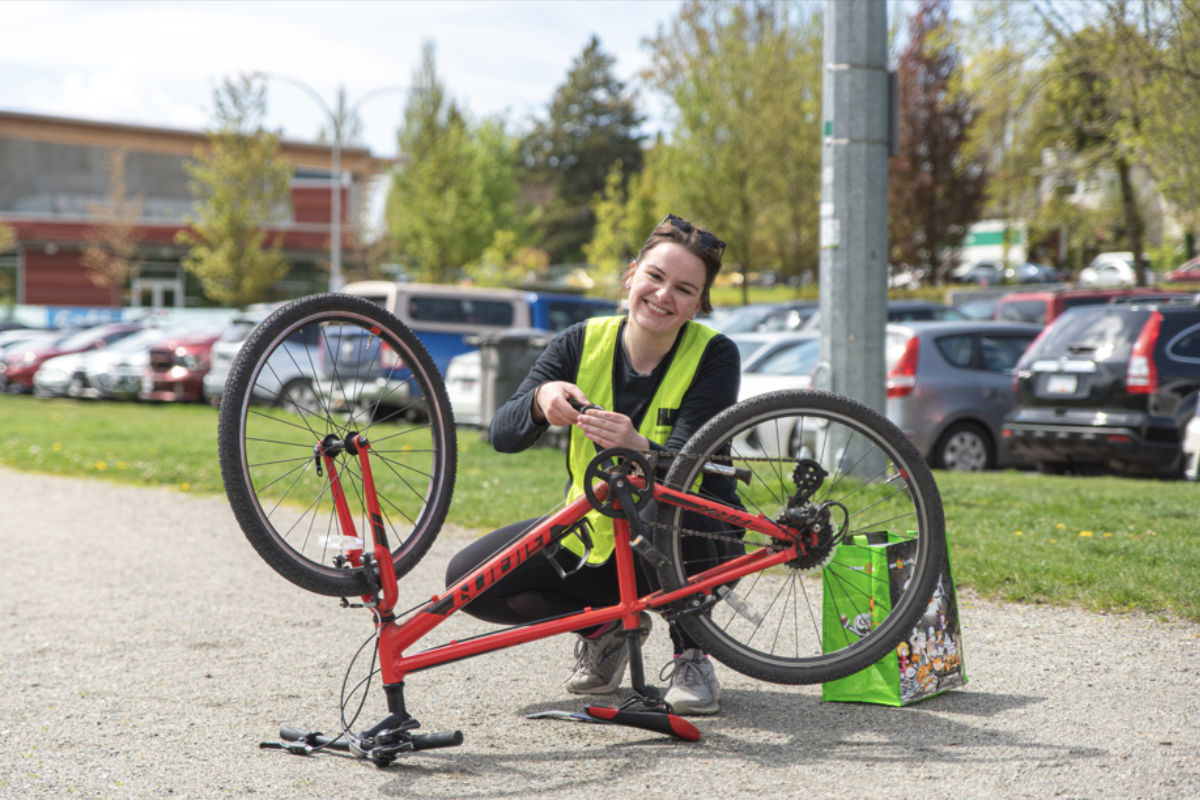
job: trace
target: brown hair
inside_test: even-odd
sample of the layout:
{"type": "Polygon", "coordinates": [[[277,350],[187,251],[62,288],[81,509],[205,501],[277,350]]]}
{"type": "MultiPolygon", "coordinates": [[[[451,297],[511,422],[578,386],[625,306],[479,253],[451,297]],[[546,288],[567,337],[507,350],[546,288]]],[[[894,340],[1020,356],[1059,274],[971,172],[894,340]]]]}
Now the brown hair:
{"type": "Polygon", "coordinates": [[[711,313],[713,309],[709,292],[722,266],[721,255],[701,242],[701,229],[697,227],[686,233],[667,221],[657,227],[649,237],[636,257],[636,261],[640,262],[649,251],[662,244],[671,243],[679,245],[702,261],[706,272],[705,282],[701,294],[700,312],[711,313]]]}

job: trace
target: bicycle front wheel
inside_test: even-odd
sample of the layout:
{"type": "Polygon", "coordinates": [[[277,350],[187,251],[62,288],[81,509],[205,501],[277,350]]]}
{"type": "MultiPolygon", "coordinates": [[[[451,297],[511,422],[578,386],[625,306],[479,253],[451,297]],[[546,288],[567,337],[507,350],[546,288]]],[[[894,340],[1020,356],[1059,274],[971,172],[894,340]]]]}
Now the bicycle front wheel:
{"type": "Polygon", "coordinates": [[[377,305],[350,295],[319,295],[297,300],[277,310],[259,325],[238,352],[226,382],[219,415],[218,446],[223,479],[233,511],[248,540],[273,569],[304,589],[331,596],[359,595],[370,591],[361,569],[350,568],[337,556],[354,547],[355,536],[369,549],[373,547],[366,489],[358,456],[342,452],[334,460],[350,523],[336,511],[332,481],[315,457],[314,446],[330,438],[344,441],[356,433],[368,440],[372,475],[397,578],[411,570],[428,550],[442,526],[452,498],[456,466],[456,442],[450,407],[441,377],[423,345],[398,319],[377,305]]]}
{"type": "MultiPolygon", "coordinates": [[[[940,496],[926,463],[904,434],[882,415],[849,398],[823,392],[783,391],[751,398],[719,414],[690,439],[666,476],[666,485],[743,507],[810,537],[817,532],[818,542],[804,556],[747,576],[717,592],[723,599],[702,613],[679,617],[679,622],[704,650],[730,667],[758,679],[787,684],[819,683],[836,679],[869,667],[911,634],[916,623],[929,608],[945,557],[944,518],[940,496]],[[704,463],[733,464],[749,482],[703,473],[704,463]]],[[[761,548],[776,552],[784,549],[776,539],[697,516],[676,506],[659,504],[654,541],[668,561],[658,570],[665,591],[684,589],[690,577],[720,562],[761,548]]]]}

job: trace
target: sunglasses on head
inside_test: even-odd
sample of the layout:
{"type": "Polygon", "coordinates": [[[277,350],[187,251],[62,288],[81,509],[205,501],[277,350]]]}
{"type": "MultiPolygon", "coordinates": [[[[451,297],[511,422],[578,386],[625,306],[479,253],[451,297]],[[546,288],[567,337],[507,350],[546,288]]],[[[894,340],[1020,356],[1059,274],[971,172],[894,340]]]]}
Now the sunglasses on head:
{"type": "Polygon", "coordinates": [[[668,214],[654,230],[669,222],[674,227],[685,233],[689,234],[695,231],[699,233],[701,244],[722,259],[726,244],[712,233],[696,227],[691,223],[673,214],[668,214]]]}

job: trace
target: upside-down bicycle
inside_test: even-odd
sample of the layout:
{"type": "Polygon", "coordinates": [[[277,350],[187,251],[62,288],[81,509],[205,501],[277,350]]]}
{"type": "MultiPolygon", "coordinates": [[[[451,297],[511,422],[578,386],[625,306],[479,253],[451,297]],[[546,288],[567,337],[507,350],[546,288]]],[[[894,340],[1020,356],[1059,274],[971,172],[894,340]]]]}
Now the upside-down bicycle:
{"type": "Polygon", "coordinates": [[[697,739],[696,728],[676,716],[644,678],[638,613],[649,610],[679,623],[709,655],[747,676],[783,684],[821,683],[853,673],[874,663],[898,644],[926,608],[946,553],[941,498],[926,463],[901,431],[884,417],[851,399],[823,392],[781,391],[742,401],[711,420],[676,454],[614,449],[599,452],[588,469],[588,495],[559,507],[465,578],[405,612],[396,610],[399,580],[425,556],[446,518],[455,481],[457,454],[454,420],[440,375],[418,338],[389,312],[361,298],[332,294],[303,298],[273,312],[246,341],[230,371],[220,409],[218,443],[223,480],[236,518],[254,548],[280,575],[308,590],[370,608],[388,715],[366,731],[351,732],[342,702],[342,735],[335,737],[285,728],[277,745],[298,753],[333,746],[386,765],[404,752],[462,744],[461,732],[420,735],[403,699],[407,676],[457,660],[619,619],[629,639],[632,697],[617,708],[591,707],[579,718],[624,723],[697,739]],[[415,650],[416,643],[523,561],[555,553],[568,535],[588,541],[586,515],[595,508],[614,519],[620,603],[415,650]],[[861,587],[861,579],[846,580],[838,549],[875,547],[880,532],[907,544],[908,581],[865,629],[848,627],[832,586],[861,587]],[[715,566],[688,561],[696,537],[721,540],[734,553],[715,566]],[[639,597],[633,573],[638,556],[655,567],[662,589],[639,597]],[[685,525],[685,513],[701,514],[721,523],[702,531],[685,525]],[[278,375],[298,373],[307,379],[283,384],[278,375]],[[286,343],[313,342],[306,350],[286,343]]]}

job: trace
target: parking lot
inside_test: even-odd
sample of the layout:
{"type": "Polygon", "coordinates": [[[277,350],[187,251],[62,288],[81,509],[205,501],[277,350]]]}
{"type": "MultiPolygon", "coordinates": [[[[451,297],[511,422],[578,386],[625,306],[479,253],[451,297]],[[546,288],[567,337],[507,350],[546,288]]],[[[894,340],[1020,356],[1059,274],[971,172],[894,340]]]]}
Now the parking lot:
{"type": "MultiPolygon", "coordinates": [[[[332,753],[306,758],[256,748],[283,723],[334,731],[339,687],[349,659],[370,630],[366,616],[292,587],[268,569],[248,547],[222,498],[195,498],[171,491],[0,470],[10,520],[0,531],[7,558],[0,597],[8,611],[0,625],[0,797],[368,797],[639,797],[719,794],[724,797],[878,797],[884,794],[937,797],[1182,797],[1200,794],[1200,698],[1195,691],[1200,625],[1135,616],[1100,616],[1066,608],[995,604],[964,595],[962,612],[969,687],[906,709],[820,703],[819,688],[765,685],[723,669],[724,715],[699,721],[702,742],[684,745],[630,729],[523,719],[530,711],[584,706],[560,686],[572,662],[568,638],[549,640],[411,677],[408,704],[427,731],[461,728],[465,746],[409,756],[385,770],[332,753]]],[[[471,533],[447,529],[426,561],[400,585],[404,604],[438,591],[445,563],[471,533]]],[[[670,655],[661,631],[650,638],[648,672],[670,655]]],[[[463,616],[449,622],[446,637],[470,635],[480,624],[463,616]]],[[[381,697],[372,696],[366,717],[382,716],[381,697]]]]}

